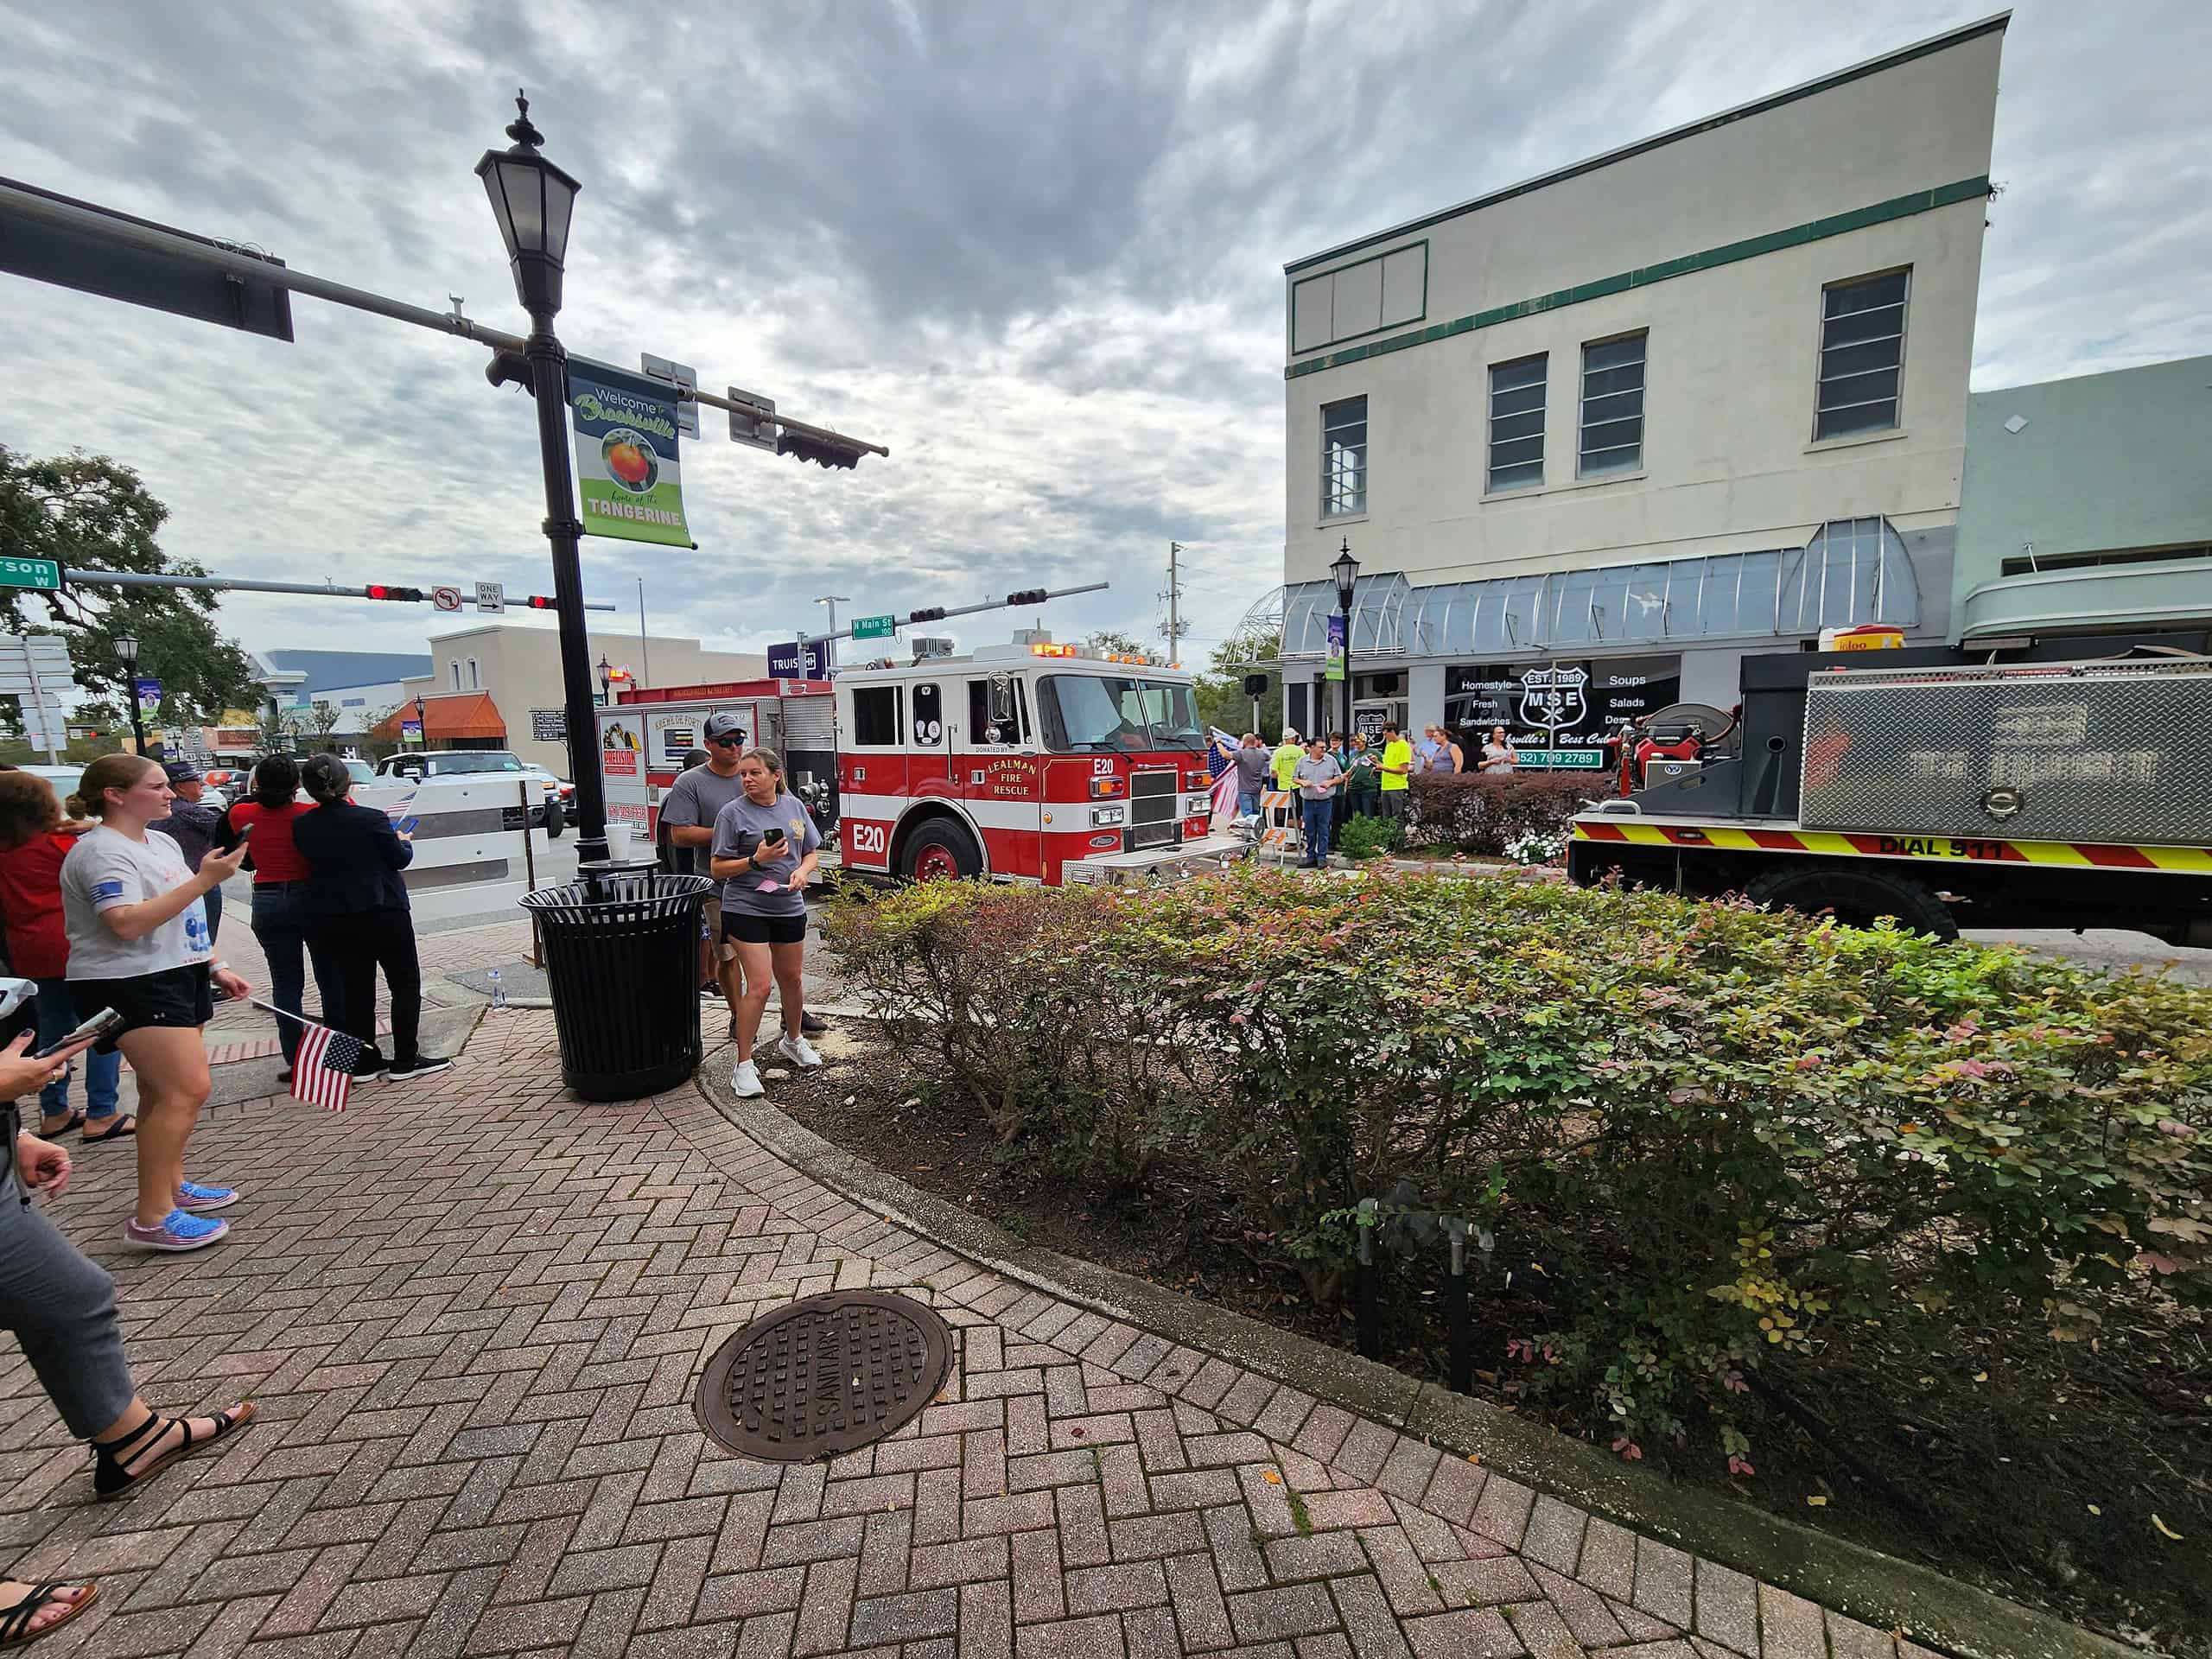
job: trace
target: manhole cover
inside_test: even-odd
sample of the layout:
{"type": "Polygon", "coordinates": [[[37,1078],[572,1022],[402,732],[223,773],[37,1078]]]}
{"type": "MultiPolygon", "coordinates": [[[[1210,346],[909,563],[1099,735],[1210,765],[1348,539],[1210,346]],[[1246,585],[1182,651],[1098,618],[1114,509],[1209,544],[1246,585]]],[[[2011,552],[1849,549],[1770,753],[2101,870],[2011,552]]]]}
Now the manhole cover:
{"type": "Polygon", "coordinates": [[[906,1297],[877,1292],[837,1292],[802,1299],[760,1319],[729,1338],[709,1360],[696,1397],[695,1410],[708,1436],[728,1452],[766,1461],[796,1463],[827,1459],[877,1441],[912,1420],[943,1386],[951,1363],[950,1330],[932,1310],[906,1297]]]}

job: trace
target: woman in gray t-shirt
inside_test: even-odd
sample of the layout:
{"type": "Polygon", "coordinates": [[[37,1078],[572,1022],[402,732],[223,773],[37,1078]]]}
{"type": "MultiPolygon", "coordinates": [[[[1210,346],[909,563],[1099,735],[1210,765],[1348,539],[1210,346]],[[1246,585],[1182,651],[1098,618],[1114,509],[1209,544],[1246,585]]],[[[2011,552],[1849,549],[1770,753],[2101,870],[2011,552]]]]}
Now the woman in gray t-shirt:
{"type": "Polygon", "coordinates": [[[806,925],[805,890],[818,868],[819,834],[803,803],[785,787],[781,760],[772,751],[755,748],[739,762],[742,792],[721,808],[715,820],[710,874],[721,881],[723,937],[736,947],[743,985],[737,1004],[735,1092],[742,1097],[763,1094],[753,1052],[772,980],[779,989],[783,1028],[771,1051],[801,1070],[815,1069],[822,1058],[803,1035],[803,969],[806,925]]]}

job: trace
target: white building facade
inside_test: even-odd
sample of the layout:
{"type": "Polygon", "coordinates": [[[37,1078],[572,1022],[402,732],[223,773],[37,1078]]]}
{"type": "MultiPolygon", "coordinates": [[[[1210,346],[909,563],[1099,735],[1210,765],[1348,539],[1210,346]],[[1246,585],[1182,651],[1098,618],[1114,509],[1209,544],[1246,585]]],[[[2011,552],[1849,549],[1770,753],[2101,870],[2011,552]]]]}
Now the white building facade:
{"type": "Polygon", "coordinates": [[[1340,726],[1338,685],[1319,703],[1327,624],[1338,603],[1327,569],[1346,543],[1361,566],[1352,621],[1352,679],[1359,723],[1506,725],[1531,747],[1582,751],[1618,722],[1681,700],[1730,707],[1743,655],[1806,646],[1827,626],[1889,621],[1917,640],[1946,635],[2000,48],[2006,14],[1287,266],[1287,480],[1283,656],[1287,721],[1299,728],[1340,726]]]}

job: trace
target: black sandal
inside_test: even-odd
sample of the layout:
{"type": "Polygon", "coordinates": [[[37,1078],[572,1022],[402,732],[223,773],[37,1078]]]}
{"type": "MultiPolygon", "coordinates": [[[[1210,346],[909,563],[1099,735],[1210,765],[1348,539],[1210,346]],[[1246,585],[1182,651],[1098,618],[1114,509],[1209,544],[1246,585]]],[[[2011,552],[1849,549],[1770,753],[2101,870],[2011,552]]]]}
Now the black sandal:
{"type": "Polygon", "coordinates": [[[99,1501],[111,1501],[123,1497],[194,1451],[212,1445],[250,1422],[256,1414],[253,1403],[246,1401],[234,1409],[211,1414],[217,1426],[212,1434],[195,1441],[189,1418],[170,1419],[151,1411],[143,1423],[113,1440],[88,1442],[96,1452],[95,1490],[99,1501]],[[136,1449],[153,1443],[172,1426],[182,1428],[181,1443],[134,1475],[124,1466],[136,1449]]]}
{"type": "Polygon", "coordinates": [[[54,1140],[82,1127],[86,1122],[86,1115],[80,1111],[70,1114],[64,1123],[52,1129],[45,1128],[42,1121],[37,1133],[40,1139],[54,1140]]]}
{"type": "Polygon", "coordinates": [[[89,1123],[79,1138],[85,1145],[97,1144],[119,1138],[127,1138],[136,1135],[136,1115],[119,1113],[115,1115],[115,1126],[99,1135],[91,1134],[89,1123]]]}
{"type": "Polygon", "coordinates": [[[0,1611],[0,1647],[22,1645],[54,1633],[91,1606],[99,1599],[98,1585],[87,1582],[80,1586],[57,1580],[33,1585],[21,1601],[0,1611]],[[70,1611],[36,1630],[30,1630],[31,1621],[46,1608],[59,1604],[70,1611]],[[62,1602],[57,1592],[79,1587],[85,1592],[73,1602],[62,1602]]]}

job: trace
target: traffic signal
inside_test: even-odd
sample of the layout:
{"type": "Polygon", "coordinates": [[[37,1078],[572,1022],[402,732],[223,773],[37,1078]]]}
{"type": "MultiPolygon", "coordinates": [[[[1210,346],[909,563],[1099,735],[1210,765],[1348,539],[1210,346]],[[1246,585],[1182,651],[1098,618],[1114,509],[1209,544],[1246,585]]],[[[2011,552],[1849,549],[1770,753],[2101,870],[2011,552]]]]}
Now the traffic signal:
{"type": "Polygon", "coordinates": [[[417,588],[392,586],[382,584],[370,584],[365,589],[365,596],[372,601],[384,601],[420,602],[427,597],[424,591],[417,588]]]}
{"type": "Polygon", "coordinates": [[[932,607],[915,611],[909,613],[907,620],[908,624],[915,624],[941,620],[944,619],[946,613],[944,607],[932,607]]]}
{"type": "Polygon", "coordinates": [[[1006,596],[1005,604],[1009,607],[1025,607],[1046,602],[1048,597],[1048,590],[1038,589],[1028,589],[1010,593],[1006,596]]]}
{"type": "Polygon", "coordinates": [[[537,610],[551,610],[557,608],[557,601],[553,596],[530,595],[524,602],[527,608],[537,610]]]}
{"type": "Polygon", "coordinates": [[[855,469],[861,454],[858,449],[816,439],[786,430],[779,433],[776,446],[778,454],[797,457],[803,461],[812,461],[825,468],[855,469]]]}

